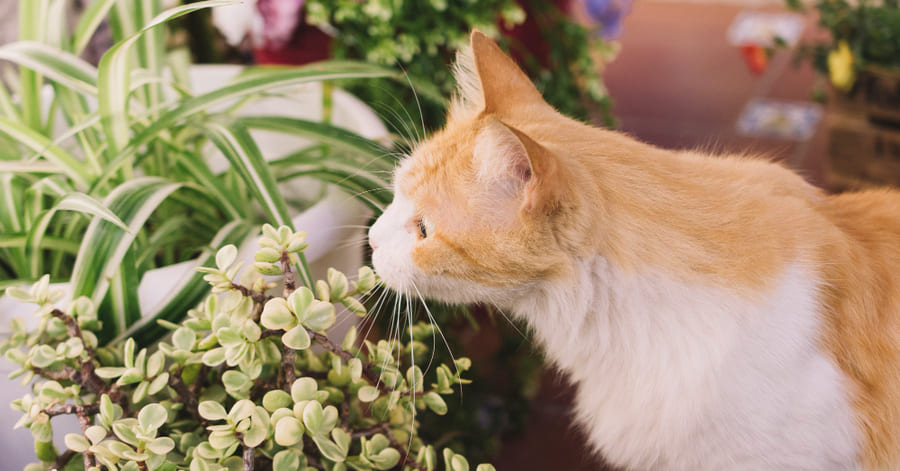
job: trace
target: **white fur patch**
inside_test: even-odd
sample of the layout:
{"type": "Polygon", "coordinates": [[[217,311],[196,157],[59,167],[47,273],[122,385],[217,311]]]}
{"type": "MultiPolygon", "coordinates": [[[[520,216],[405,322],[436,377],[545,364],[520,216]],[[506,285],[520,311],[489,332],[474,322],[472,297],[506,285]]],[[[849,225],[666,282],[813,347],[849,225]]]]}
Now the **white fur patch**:
{"type": "Polygon", "coordinates": [[[592,444],[612,462],[631,469],[681,470],[856,470],[859,434],[848,398],[846,380],[832,361],[818,349],[820,322],[816,283],[798,266],[784,274],[776,291],[755,304],[718,288],[684,285],[660,275],[628,275],[617,270],[600,257],[579,263],[576,279],[561,283],[547,283],[510,307],[512,312],[526,320],[552,360],[577,381],[576,417],[592,444]]]}

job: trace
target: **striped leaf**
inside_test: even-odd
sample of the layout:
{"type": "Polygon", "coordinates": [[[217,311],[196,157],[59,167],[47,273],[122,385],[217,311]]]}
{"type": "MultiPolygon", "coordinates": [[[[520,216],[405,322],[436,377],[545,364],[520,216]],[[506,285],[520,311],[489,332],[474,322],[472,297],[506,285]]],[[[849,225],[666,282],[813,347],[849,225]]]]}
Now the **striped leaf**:
{"type": "Polygon", "coordinates": [[[57,166],[61,172],[71,178],[77,189],[86,190],[89,186],[88,181],[90,177],[83,163],[59,147],[53,144],[51,140],[44,135],[19,122],[14,121],[0,116],[0,132],[9,136],[57,166]]]}
{"type": "Polygon", "coordinates": [[[99,26],[107,15],[110,9],[117,0],[95,0],[89,3],[87,7],[81,15],[73,33],[72,44],[73,51],[77,55],[82,53],[99,26]]]}
{"type": "MultiPolygon", "coordinates": [[[[40,213],[39,217],[30,226],[28,233],[28,242],[26,249],[35,254],[43,244],[42,240],[47,234],[50,223],[57,211],[64,210],[72,211],[89,216],[96,217],[110,222],[125,231],[130,233],[129,229],[119,217],[94,198],[84,193],[74,192],[65,195],[51,208],[40,213]]],[[[41,256],[31,256],[31,268],[30,273],[35,276],[39,276],[44,271],[40,268],[41,256]]]]}
{"type": "Polygon", "coordinates": [[[231,220],[247,218],[247,215],[240,209],[241,205],[239,201],[234,201],[235,193],[227,190],[221,182],[219,178],[214,175],[204,160],[198,159],[196,155],[171,146],[167,146],[167,151],[188,178],[198,184],[205,190],[211,194],[231,220]]]}
{"type": "Polygon", "coordinates": [[[240,116],[235,119],[248,128],[264,130],[306,137],[335,149],[357,157],[357,163],[367,166],[374,166],[381,170],[391,170],[395,165],[391,149],[383,146],[379,143],[337,126],[321,122],[280,116],[240,116]]]}
{"type": "Polygon", "coordinates": [[[98,69],[98,88],[103,92],[98,95],[101,121],[108,140],[110,153],[114,155],[128,144],[130,134],[128,108],[129,91],[131,87],[130,80],[130,61],[133,47],[143,35],[166,22],[197,10],[235,3],[230,0],[209,0],[176,7],[159,14],[142,27],[137,33],[126,39],[117,43],[102,57],[98,69]]]}
{"type": "Polygon", "coordinates": [[[134,247],[130,246],[125,252],[120,262],[110,280],[108,292],[98,310],[98,316],[103,323],[98,339],[102,342],[115,336],[124,329],[140,320],[141,316],[138,292],[138,288],[140,279],[134,255],[134,247]],[[110,318],[114,322],[109,322],[110,318]]]}
{"type": "Polygon", "coordinates": [[[397,76],[396,71],[379,66],[369,64],[345,61],[319,63],[297,68],[256,68],[253,73],[240,76],[232,84],[204,94],[181,101],[177,107],[163,114],[129,141],[127,147],[123,148],[110,162],[102,179],[104,180],[112,176],[119,166],[129,162],[138,149],[179,123],[183,123],[197,113],[206,112],[219,106],[230,104],[245,97],[285,87],[318,81],[369,77],[373,78],[397,76]]]}
{"type": "Polygon", "coordinates": [[[271,173],[268,164],[247,129],[238,122],[222,120],[210,121],[199,124],[210,139],[228,160],[231,165],[243,179],[274,225],[292,225],[287,206],[277,186],[277,182],[271,173]]]}
{"type": "MultiPolygon", "coordinates": [[[[135,236],[158,205],[181,185],[167,181],[161,178],[145,177],[135,179],[119,186],[102,202],[126,224],[128,231],[122,229],[100,217],[95,217],[87,229],[76,260],[72,276],[73,296],[89,296],[98,307],[106,296],[112,279],[122,274],[117,273],[134,241],[135,236]]],[[[133,313],[117,311],[101,312],[101,321],[105,323],[104,332],[118,333],[128,326],[133,313]]]]}
{"type": "MultiPolygon", "coordinates": [[[[232,167],[242,178],[259,203],[267,214],[268,220],[277,226],[284,225],[293,228],[293,224],[287,209],[287,205],[278,189],[276,180],[271,173],[269,166],[247,129],[239,123],[232,121],[210,120],[202,124],[202,128],[210,139],[229,161],[232,167]]],[[[299,272],[306,286],[312,286],[312,281],[305,256],[301,251],[299,257],[301,268],[299,272]]]]}
{"type": "Polygon", "coordinates": [[[87,62],[75,55],[36,41],[19,41],[0,47],[0,58],[14,63],[37,72],[72,89],[84,94],[97,95],[97,70],[87,62]]]}

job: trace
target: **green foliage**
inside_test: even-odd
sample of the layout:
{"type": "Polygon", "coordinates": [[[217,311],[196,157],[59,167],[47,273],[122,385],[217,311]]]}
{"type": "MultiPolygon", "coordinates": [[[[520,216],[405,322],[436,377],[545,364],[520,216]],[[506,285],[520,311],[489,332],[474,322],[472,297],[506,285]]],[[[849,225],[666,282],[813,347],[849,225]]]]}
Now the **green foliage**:
{"type": "MultiPolygon", "coordinates": [[[[798,59],[811,59],[816,70],[823,74],[828,75],[828,54],[837,48],[839,43],[846,42],[853,54],[855,70],[860,71],[869,66],[877,66],[889,68],[900,68],[900,9],[896,0],[876,1],[818,0],[813,7],[819,15],[819,25],[830,33],[830,40],[807,43],[800,46],[798,59]]],[[[788,7],[796,11],[806,12],[807,8],[804,3],[794,0],[786,0],[788,7]]]]}
{"type": "MultiPolygon", "coordinates": [[[[501,27],[509,29],[526,21],[526,12],[516,0],[460,1],[433,0],[428,2],[385,0],[361,2],[350,0],[311,0],[306,2],[306,22],[334,32],[333,57],[358,59],[394,67],[403,67],[415,85],[417,79],[426,79],[438,89],[440,95],[449,96],[455,88],[450,66],[459,48],[467,46],[471,29],[478,29],[509,47],[523,60],[523,65],[551,103],[567,114],[587,119],[592,107],[607,124],[611,124],[610,102],[598,73],[597,53],[605,48],[601,39],[591,37],[587,29],[568,18],[547,2],[529,1],[523,2],[539,26],[542,41],[547,45],[547,58],[513,40],[501,37],[501,27]]],[[[422,125],[433,130],[443,123],[445,110],[440,102],[418,99],[410,86],[398,83],[372,87],[364,83],[349,86],[350,90],[381,111],[387,119],[406,121],[398,130],[409,138],[420,138],[422,130],[408,128],[420,123],[410,117],[421,117],[422,125]]]]}
{"type": "MultiPolygon", "coordinates": [[[[444,448],[441,467],[434,447],[418,437],[418,415],[446,414],[448,407],[444,398],[468,382],[460,376],[471,364],[465,357],[427,371],[404,360],[412,357],[428,363],[423,341],[433,335],[430,325],[415,325],[406,341],[359,341],[353,326],[338,346],[326,334],[336,324],[335,306],[369,293],[376,286],[376,277],[368,266],[360,269],[355,281],[334,270],[315,284],[320,289],[296,288],[292,269],[307,246],[302,233],[266,225],[256,257],[278,268],[283,287],[276,295],[269,294],[276,284],[261,275],[255,264],[244,267],[235,262],[236,249],[229,245],[217,251],[215,266],[201,269],[214,291],[179,325],[165,323],[172,331],[155,351],[139,349],[133,339],[98,348],[95,306],[89,298],[80,297],[61,310],[53,306],[61,295],[49,288],[49,277],[44,277],[28,291],[13,287],[8,293],[17,299],[37,304],[38,329],[27,333],[19,320],[12,324],[12,335],[0,348],[20,368],[11,375],[32,383],[32,393],[12,403],[23,415],[16,425],[30,428],[37,444],[48,443],[53,438],[52,416],[73,414],[84,424],[83,432],[66,434],[64,453],[40,445],[42,466],[64,467],[70,460],[83,461],[86,469],[157,470],[236,470],[271,466],[275,470],[470,470],[466,457],[444,448]]],[[[491,471],[494,467],[482,463],[475,471],[491,471]]]]}
{"type": "Polygon", "coordinates": [[[18,67],[19,76],[0,92],[0,287],[37,280],[45,272],[60,281],[71,280],[76,296],[86,296],[96,306],[103,329],[98,333],[101,344],[128,333],[146,344],[163,333],[149,316],[177,322],[209,289],[199,274],[174,293],[159,293],[170,301],[157,313],[141,313],[136,290],[146,270],[189,260],[208,265],[219,247],[240,243],[263,220],[289,225],[288,205],[277,186],[310,177],[342,187],[377,211],[392,199],[384,177],[394,165],[390,149],[325,122],[313,122],[286,116],[238,116],[242,107],[263,97],[285,93],[299,84],[349,78],[400,77],[395,70],[355,62],[327,62],[300,68],[249,69],[222,88],[201,95],[190,92],[182,51],[165,50],[165,24],[195,10],[231,3],[226,1],[200,1],[162,12],[158,0],[96,0],[72,29],[66,26],[62,0],[22,0],[20,7],[21,41],[0,47],[0,58],[18,67]],[[311,138],[309,148],[284,150],[284,156],[264,156],[250,133],[254,129],[311,138]],[[104,16],[110,21],[115,43],[95,68],[78,57],[104,16]],[[213,154],[224,155],[231,166],[219,172],[209,163],[213,154]]]}

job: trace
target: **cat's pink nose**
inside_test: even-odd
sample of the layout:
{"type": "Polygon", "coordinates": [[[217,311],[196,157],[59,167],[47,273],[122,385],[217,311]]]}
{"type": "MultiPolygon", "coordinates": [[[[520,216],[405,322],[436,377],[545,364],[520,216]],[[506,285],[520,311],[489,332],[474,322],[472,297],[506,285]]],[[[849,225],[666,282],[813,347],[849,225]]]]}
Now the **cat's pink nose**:
{"type": "Polygon", "coordinates": [[[369,237],[368,240],[369,245],[373,251],[377,249],[377,244],[373,241],[371,237],[369,237]]]}

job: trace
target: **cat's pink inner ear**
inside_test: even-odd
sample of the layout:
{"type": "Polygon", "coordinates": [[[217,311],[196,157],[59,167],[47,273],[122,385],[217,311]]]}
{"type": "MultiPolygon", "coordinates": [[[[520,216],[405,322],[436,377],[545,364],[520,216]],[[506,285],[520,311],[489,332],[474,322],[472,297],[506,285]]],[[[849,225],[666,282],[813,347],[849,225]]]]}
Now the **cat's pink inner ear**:
{"type": "Polygon", "coordinates": [[[481,86],[484,102],[484,111],[488,113],[506,113],[519,106],[533,104],[541,104],[545,103],[542,96],[525,73],[521,70],[511,58],[502,51],[496,43],[478,30],[474,30],[470,37],[472,53],[475,67],[481,86]]]}
{"type": "Polygon", "coordinates": [[[476,138],[473,155],[476,166],[477,179],[486,184],[501,185],[510,194],[516,193],[531,179],[532,173],[531,165],[526,148],[513,131],[499,121],[493,118],[486,118],[476,138]]]}
{"type": "Polygon", "coordinates": [[[491,117],[484,117],[482,126],[477,135],[473,153],[476,176],[480,184],[486,187],[488,192],[501,199],[516,203],[518,207],[530,211],[540,208],[557,197],[559,182],[558,168],[555,157],[548,151],[525,134],[491,117]]]}

